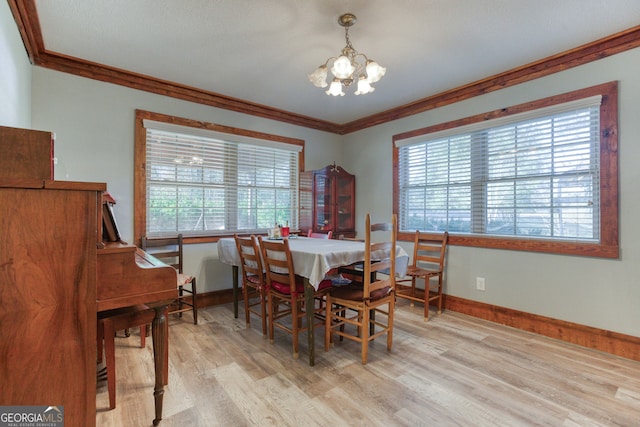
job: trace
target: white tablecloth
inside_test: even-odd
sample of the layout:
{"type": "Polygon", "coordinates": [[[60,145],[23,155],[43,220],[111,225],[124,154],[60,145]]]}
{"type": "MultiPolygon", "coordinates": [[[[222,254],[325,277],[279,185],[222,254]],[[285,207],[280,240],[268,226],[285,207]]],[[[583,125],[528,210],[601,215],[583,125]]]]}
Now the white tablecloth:
{"type": "MultiPolygon", "coordinates": [[[[364,260],[364,243],[356,241],[298,237],[289,239],[289,245],[293,260],[295,273],[309,279],[310,284],[317,288],[319,284],[331,269],[352,264],[364,260]]],[[[233,238],[224,238],[219,240],[217,245],[218,249],[219,260],[226,264],[240,266],[239,255],[233,238]]],[[[403,277],[406,272],[409,256],[401,246],[396,246],[396,276],[403,277]]],[[[371,258],[376,259],[384,258],[386,254],[377,254],[373,253],[371,258]]]]}

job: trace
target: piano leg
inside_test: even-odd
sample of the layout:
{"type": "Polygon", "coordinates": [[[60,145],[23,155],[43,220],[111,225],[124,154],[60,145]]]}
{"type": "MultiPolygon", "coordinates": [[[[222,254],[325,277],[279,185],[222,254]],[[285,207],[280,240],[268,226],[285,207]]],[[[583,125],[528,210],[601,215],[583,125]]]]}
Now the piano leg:
{"type": "Polygon", "coordinates": [[[152,324],[152,333],[154,360],[155,376],[154,398],[155,402],[155,418],[153,421],[153,426],[158,426],[162,418],[163,405],[164,385],[168,380],[166,360],[168,337],[168,325],[166,315],[168,302],[154,307],[155,315],[152,324]]]}

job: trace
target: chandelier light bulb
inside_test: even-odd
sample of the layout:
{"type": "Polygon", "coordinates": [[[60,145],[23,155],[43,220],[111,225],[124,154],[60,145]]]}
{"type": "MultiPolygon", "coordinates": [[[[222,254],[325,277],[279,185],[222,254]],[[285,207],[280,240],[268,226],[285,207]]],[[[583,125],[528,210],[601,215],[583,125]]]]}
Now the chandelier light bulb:
{"type": "Polygon", "coordinates": [[[345,79],[350,77],[354,73],[355,69],[348,57],[343,55],[334,61],[333,67],[331,69],[332,74],[337,78],[341,79],[345,79]]]}
{"type": "Polygon", "coordinates": [[[384,76],[386,72],[386,68],[381,66],[376,62],[368,59],[366,67],[366,71],[369,83],[374,83],[380,80],[384,76]]]}
{"type": "Polygon", "coordinates": [[[342,14],[338,19],[339,25],[345,28],[345,35],[346,45],[342,50],[340,55],[330,58],[312,73],[308,75],[309,81],[317,87],[324,88],[329,86],[329,89],[325,91],[327,95],[338,96],[345,96],[343,89],[348,87],[356,81],[358,82],[355,94],[358,95],[370,93],[375,90],[371,84],[380,80],[386,74],[386,68],[381,66],[377,62],[368,59],[366,55],[357,52],[353,47],[349,38],[349,28],[355,24],[356,20],[356,16],[350,13],[342,14]],[[330,79],[331,85],[327,84],[330,79]],[[331,66],[329,70],[329,63],[331,66]],[[329,75],[330,70],[331,78],[329,75]]]}
{"type": "Polygon", "coordinates": [[[342,84],[340,80],[336,78],[332,82],[329,88],[326,92],[327,95],[338,96],[344,96],[345,94],[342,89],[342,84]]]}
{"type": "Polygon", "coordinates": [[[328,71],[326,65],[322,65],[316,69],[313,73],[308,75],[309,81],[317,87],[322,88],[328,86],[327,81],[326,83],[328,71]]]}
{"type": "Polygon", "coordinates": [[[357,90],[354,95],[358,95],[370,93],[374,91],[375,89],[370,84],[368,80],[368,79],[363,76],[362,75],[358,81],[357,90]]]}

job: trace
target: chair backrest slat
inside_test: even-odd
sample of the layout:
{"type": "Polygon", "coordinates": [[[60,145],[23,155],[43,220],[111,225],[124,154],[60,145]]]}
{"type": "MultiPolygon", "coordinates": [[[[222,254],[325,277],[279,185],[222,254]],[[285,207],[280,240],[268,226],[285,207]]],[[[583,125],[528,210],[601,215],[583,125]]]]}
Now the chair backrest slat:
{"type": "Polygon", "coordinates": [[[290,250],[288,239],[276,242],[272,241],[268,241],[259,236],[258,239],[266,273],[265,274],[266,280],[269,288],[272,288],[272,282],[278,282],[289,286],[292,294],[296,292],[296,285],[293,261],[290,250]]]}
{"type": "Polygon", "coordinates": [[[183,237],[181,233],[176,236],[157,238],[148,238],[147,236],[143,236],[141,240],[141,249],[146,252],[175,268],[179,273],[183,273],[183,237]]]}
{"type": "Polygon", "coordinates": [[[365,253],[363,283],[364,288],[363,295],[365,299],[369,298],[372,292],[388,287],[393,291],[395,286],[396,235],[397,229],[397,221],[395,213],[392,217],[391,223],[379,223],[371,224],[370,214],[367,214],[365,224],[365,253]],[[382,279],[376,274],[376,281],[371,281],[371,272],[382,272],[389,277],[382,279]],[[384,241],[380,242],[372,242],[372,233],[380,233],[384,241]]]}
{"type": "Polygon", "coordinates": [[[263,276],[263,269],[258,242],[254,234],[247,238],[239,237],[236,233],[234,237],[238,253],[240,257],[243,279],[246,279],[250,276],[255,276],[261,284],[263,276]]]}
{"type": "Polygon", "coordinates": [[[448,239],[448,232],[438,233],[428,233],[416,231],[414,243],[414,247],[413,266],[436,271],[441,271],[444,265],[444,261],[448,239]]]}

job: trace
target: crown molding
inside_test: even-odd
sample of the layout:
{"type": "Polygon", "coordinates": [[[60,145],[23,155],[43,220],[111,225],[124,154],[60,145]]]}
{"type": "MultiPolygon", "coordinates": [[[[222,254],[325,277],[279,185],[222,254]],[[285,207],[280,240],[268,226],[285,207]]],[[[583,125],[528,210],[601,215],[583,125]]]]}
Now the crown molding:
{"type": "Polygon", "coordinates": [[[640,46],[640,25],[555,55],[428,97],[343,124],[334,123],[192,87],[68,56],[54,52],[49,52],[45,48],[37,12],[34,0],[7,0],[22,38],[30,62],[34,65],[97,80],[210,106],[336,134],[343,135],[424,112],[546,76],[629,50],[640,46]]]}

